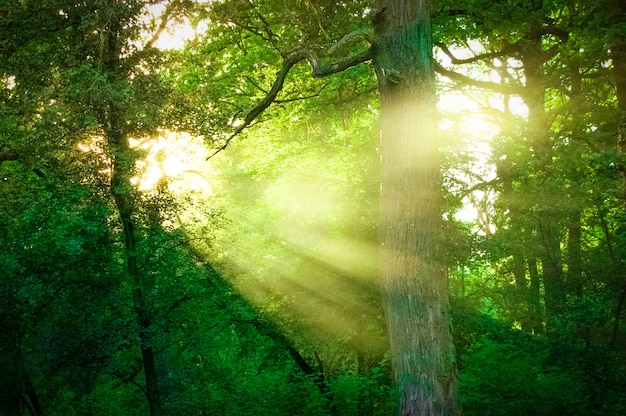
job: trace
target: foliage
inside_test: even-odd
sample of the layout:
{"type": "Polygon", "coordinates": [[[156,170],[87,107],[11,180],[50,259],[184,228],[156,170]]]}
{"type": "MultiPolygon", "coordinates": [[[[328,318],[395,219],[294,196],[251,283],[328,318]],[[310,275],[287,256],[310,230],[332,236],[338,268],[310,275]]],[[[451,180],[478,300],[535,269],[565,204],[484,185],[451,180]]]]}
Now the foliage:
{"type": "MultiPolygon", "coordinates": [[[[345,34],[365,29],[376,14],[370,2],[285,1],[51,1],[5,1],[0,4],[0,332],[0,414],[148,414],[142,348],[153,350],[163,413],[188,415],[387,415],[396,411],[397,390],[393,384],[377,277],[377,229],[379,178],[377,81],[370,65],[361,65],[324,79],[313,78],[305,62],[293,67],[277,100],[221,153],[204,160],[237,132],[248,112],[266,96],[286,55],[304,48],[323,54],[339,42],[331,57],[369,46],[368,34],[340,43],[345,34]],[[150,149],[158,140],[184,132],[203,139],[207,150],[195,175],[208,179],[211,188],[170,175],[156,180],[154,188],[142,189],[138,178],[153,164],[165,169],[170,146],[153,157],[150,149]],[[190,22],[198,30],[181,50],[159,50],[149,43],[167,15],[164,31],[176,31],[175,22],[190,22]],[[136,245],[128,252],[116,195],[130,200],[136,245]],[[109,136],[115,123],[136,146],[120,150],[109,136]],[[127,167],[125,182],[112,187],[110,171],[113,161],[127,167]],[[139,284],[129,276],[128,258],[137,260],[139,284]],[[150,319],[146,326],[137,317],[140,310],[150,319]],[[108,46],[118,59],[105,56],[108,46]],[[137,309],[137,287],[143,304],[137,309]]],[[[626,322],[625,156],[616,51],[624,38],[624,14],[617,1],[474,1],[464,2],[436,1],[433,19],[441,92],[472,98],[469,114],[453,110],[443,113],[444,186],[446,203],[442,260],[448,270],[463,407],[466,415],[620,415],[626,413],[626,322]],[[491,128],[475,131],[476,114],[491,121],[491,128]],[[472,204],[478,215],[472,220],[457,215],[472,204]]]]}

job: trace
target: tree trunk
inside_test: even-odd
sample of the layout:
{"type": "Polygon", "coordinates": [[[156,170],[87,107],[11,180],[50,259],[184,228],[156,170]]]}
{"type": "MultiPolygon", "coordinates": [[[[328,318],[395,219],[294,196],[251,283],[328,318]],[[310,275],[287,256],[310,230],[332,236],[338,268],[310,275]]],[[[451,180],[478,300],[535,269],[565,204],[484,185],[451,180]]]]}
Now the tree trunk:
{"type": "MultiPolygon", "coordinates": [[[[115,100],[108,98],[104,108],[100,115],[100,122],[104,129],[111,158],[111,190],[122,226],[124,238],[124,254],[126,261],[126,272],[132,286],[133,306],[139,329],[139,339],[146,385],[145,392],[149,407],[151,416],[158,416],[162,415],[153,347],[149,334],[151,323],[147,309],[144,304],[141,277],[137,260],[135,218],[136,190],[131,181],[136,160],[124,129],[125,121],[119,105],[115,100]]],[[[120,48],[117,44],[118,31],[122,28],[114,18],[102,39],[103,68],[111,80],[118,79],[119,52],[120,48]]]]}
{"type": "Polygon", "coordinates": [[[540,281],[537,266],[537,262],[535,258],[531,258],[527,261],[530,280],[529,301],[532,326],[532,332],[535,334],[541,334],[544,332],[543,321],[543,317],[540,293],[540,281]]]}
{"type": "Polygon", "coordinates": [[[532,333],[532,318],[529,312],[530,308],[528,284],[526,276],[526,262],[525,257],[522,252],[518,251],[513,254],[513,272],[515,280],[516,292],[516,306],[518,309],[518,318],[520,322],[522,331],[528,333],[532,333]]]}
{"type": "MultiPolygon", "coordinates": [[[[527,48],[521,58],[524,68],[524,74],[526,79],[525,92],[522,97],[529,110],[528,120],[527,139],[534,152],[537,172],[549,180],[553,152],[550,140],[550,129],[545,110],[545,103],[544,60],[541,43],[541,34],[529,40],[527,48]]],[[[565,298],[560,242],[560,234],[559,223],[557,219],[560,214],[554,206],[554,197],[549,189],[539,189],[541,198],[538,204],[537,213],[540,252],[539,256],[541,260],[547,318],[560,314],[565,298]]]]}
{"type": "Polygon", "coordinates": [[[162,415],[161,408],[154,354],[149,333],[151,322],[148,312],[144,303],[140,272],[137,261],[135,225],[133,215],[135,200],[134,190],[130,181],[135,161],[132,156],[128,141],[120,129],[115,127],[120,124],[115,116],[117,112],[112,103],[108,112],[108,122],[107,137],[112,153],[112,166],[111,189],[122,225],[124,238],[124,252],[126,260],[126,271],[133,288],[133,305],[139,329],[139,336],[146,387],[145,391],[149,406],[151,416],[158,416],[162,415]]]}
{"type": "Polygon", "coordinates": [[[379,231],[381,250],[381,275],[394,372],[400,391],[400,415],[457,415],[461,413],[457,397],[456,364],[451,328],[446,276],[442,262],[442,193],[437,131],[437,117],[428,1],[424,0],[408,2],[400,0],[381,0],[373,22],[376,35],[374,57],[381,98],[381,205],[379,231]]]}
{"type": "MultiPolygon", "coordinates": [[[[613,63],[613,70],[619,115],[617,151],[622,158],[626,153],[626,36],[617,34],[611,46],[611,56],[613,63]]],[[[618,345],[618,338],[620,334],[620,327],[626,299],[626,273],[623,262],[618,262],[615,267],[615,274],[618,280],[616,287],[619,292],[619,297],[614,312],[613,331],[610,344],[612,348],[618,345]]],[[[617,22],[623,22],[626,17],[626,4],[622,1],[617,0],[615,4],[616,13],[615,18],[617,22]]],[[[618,168],[620,172],[621,180],[622,202],[626,208],[626,167],[622,163],[618,168]]],[[[624,232],[624,228],[620,227],[620,231],[624,232]]]]}
{"type": "MultiPolygon", "coordinates": [[[[566,293],[580,296],[582,287],[582,258],[581,249],[582,227],[581,223],[583,207],[579,201],[584,200],[583,192],[578,184],[580,180],[578,172],[573,172],[569,178],[570,188],[570,208],[567,213],[567,242],[566,263],[567,267],[566,284],[566,293]]],[[[584,135],[585,129],[584,122],[585,118],[582,109],[585,98],[582,92],[582,78],[580,75],[580,68],[575,65],[570,68],[571,76],[571,101],[575,104],[572,113],[572,129],[571,134],[572,140],[569,146],[574,154],[577,154],[577,147],[580,143],[584,143],[584,135]]]]}
{"type": "Polygon", "coordinates": [[[27,404],[27,407],[32,416],[39,416],[43,415],[43,410],[29,375],[25,373],[22,377],[25,391],[25,396],[24,400],[27,404]]]}

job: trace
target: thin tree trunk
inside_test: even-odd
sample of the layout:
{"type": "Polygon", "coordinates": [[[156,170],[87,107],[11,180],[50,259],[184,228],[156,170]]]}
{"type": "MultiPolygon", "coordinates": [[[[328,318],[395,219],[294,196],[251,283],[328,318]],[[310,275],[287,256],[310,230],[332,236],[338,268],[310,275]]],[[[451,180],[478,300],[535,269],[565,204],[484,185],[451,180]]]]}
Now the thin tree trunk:
{"type": "MultiPolygon", "coordinates": [[[[617,37],[611,47],[611,56],[613,63],[613,70],[619,114],[618,140],[617,147],[618,154],[622,155],[626,154],[626,36],[615,35],[619,37],[617,37]]],[[[614,310],[614,316],[613,329],[610,344],[613,349],[618,343],[618,340],[626,296],[626,269],[621,261],[616,263],[616,276],[620,280],[617,284],[620,295],[614,310]]],[[[622,201],[626,209],[626,166],[622,165],[617,168],[619,168],[621,177],[622,201]]],[[[623,22],[626,15],[626,4],[622,1],[616,1],[616,18],[618,22],[623,22]]]]}
{"type": "Polygon", "coordinates": [[[567,270],[568,282],[567,286],[570,291],[576,292],[576,288],[580,287],[582,273],[581,260],[581,239],[582,235],[581,222],[581,209],[576,209],[570,213],[568,225],[567,262],[567,270]]]}
{"type": "MultiPolygon", "coordinates": [[[[124,253],[126,261],[126,272],[132,286],[133,306],[139,329],[139,339],[146,385],[145,391],[151,416],[158,416],[162,414],[155,361],[152,343],[149,334],[151,323],[147,309],[144,304],[141,277],[137,259],[135,219],[136,190],[131,181],[136,161],[124,130],[124,118],[118,104],[110,98],[105,107],[107,109],[101,113],[101,123],[104,129],[112,160],[111,171],[111,190],[122,226],[124,238],[124,253]]],[[[113,18],[109,28],[104,33],[102,44],[103,55],[102,64],[104,69],[112,79],[118,79],[119,49],[117,42],[117,31],[121,29],[119,23],[113,18]]]]}
{"type": "Polygon", "coordinates": [[[530,280],[529,301],[532,326],[532,332],[535,334],[541,334],[544,332],[543,323],[543,316],[541,303],[540,284],[540,280],[538,272],[536,259],[530,258],[528,261],[528,268],[530,280]]]}
{"type": "MultiPolygon", "coordinates": [[[[522,97],[529,110],[527,137],[529,145],[533,148],[537,162],[537,171],[548,179],[552,163],[552,150],[549,125],[545,111],[545,86],[543,70],[544,59],[542,55],[541,34],[529,41],[529,45],[521,58],[524,68],[524,74],[526,79],[525,92],[522,97]]],[[[547,190],[542,193],[537,212],[540,253],[546,310],[548,319],[559,314],[563,305],[565,298],[563,283],[559,224],[557,219],[559,214],[554,207],[553,195],[547,190]]]]}
{"type": "MultiPolygon", "coordinates": [[[[566,254],[567,276],[566,289],[568,293],[575,294],[580,296],[582,272],[581,243],[582,234],[581,219],[583,208],[579,201],[583,200],[582,193],[578,184],[579,180],[579,176],[574,173],[569,180],[571,184],[569,188],[571,193],[569,194],[571,208],[568,213],[567,222],[567,250],[566,254]]],[[[582,94],[582,80],[579,67],[574,66],[570,69],[571,75],[571,101],[575,103],[572,114],[572,127],[571,136],[572,138],[570,146],[575,155],[577,152],[576,148],[583,139],[584,131],[584,114],[581,110],[582,104],[586,98],[582,94]]]]}
{"type": "Polygon", "coordinates": [[[43,410],[29,375],[25,373],[22,377],[25,391],[25,401],[27,404],[28,409],[32,416],[43,416],[43,410]]]}
{"type": "Polygon", "coordinates": [[[446,276],[442,262],[442,190],[436,124],[437,117],[428,1],[381,0],[374,23],[377,39],[374,56],[381,97],[381,205],[379,231],[381,250],[381,275],[394,372],[401,394],[400,415],[449,416],[461,414],[457,396],[456,363],[451,328],[446,276]]]}
{"type": "Polygon", "coordinates": [[[526,276],[526,262],[523,253],[518,251],[513,254],[513,272],[515,280],[516,292],[517,294],[516,301],[519,312],[518,318],[520,322],[522,331],[528,333],[532,333],[532,323],[531,314],[528,313],[532,306],[530,305],[529,298],[528,282],[526,276]]]}
{"type": "MultiPolygon", "coordinates": [[[[135,158],[129,157],[131,151],[126,137],[119,131],[112,129],[107,132],[107,138],[113,150],[113,161],[112,166],[111,189],[122,225],[124,237],[124,252],[126,259],[126,271],[133,288],[132,292],[133,298],[133,306],[139,329],[139,334],[141,353],[146,385],[146,395],[149,405],[151,416],[158,416],[162,415],[157,378],[157,374],[153,349],[149,333],[151,321],[143,299],[143,295],[141,277],[137,261],[135,224],[133,219],[134,203],[134,190],[130,181],[135,158]]],[[[114,126],[118,124],[114,117],[115,109],[111,108],[109,112],[109,125],[114,126]]]]}

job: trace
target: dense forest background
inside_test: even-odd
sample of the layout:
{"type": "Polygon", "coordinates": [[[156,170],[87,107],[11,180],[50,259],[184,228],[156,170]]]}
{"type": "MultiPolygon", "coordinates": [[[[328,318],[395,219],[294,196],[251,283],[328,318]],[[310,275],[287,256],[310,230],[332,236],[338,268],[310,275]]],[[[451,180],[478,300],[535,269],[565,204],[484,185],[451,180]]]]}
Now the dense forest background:
{"type": "MultiPolygon", "coordinates": [[[[381,10],[369,1],[286,0],[162,1],[114,0],[0,0],[0,415],[391,415],[398,405],[378,276],[379,148],[379,92],[375,70],[367,58],[381,10]],[[289,61],[299,49],[308,51],[303,61],[289,61]]],[[[432,0],[431,17],[440,112],[438,141],[442,157],[444,205],[440,259],[447,270],[461,405],[466,415],[624,415],[626,409],[626,6],[622,0],[475,0],[460,2],[432,0]]]]}

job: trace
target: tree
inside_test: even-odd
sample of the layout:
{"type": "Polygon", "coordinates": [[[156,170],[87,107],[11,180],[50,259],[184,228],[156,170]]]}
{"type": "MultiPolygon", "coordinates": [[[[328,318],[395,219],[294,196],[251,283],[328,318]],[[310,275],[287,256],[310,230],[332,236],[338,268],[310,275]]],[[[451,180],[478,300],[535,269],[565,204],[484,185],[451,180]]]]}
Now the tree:
{"type": "Polygon", "coordinates": [[[461,413],[457,402],[455,356],[451,333],[446,276],[442,262],[441,219],[443,201],[437,131],[437,119],[429,9],[428,2],[410,2],[390,1],[381,3],[374,24],[377,42],[374,56],[381,97],[381,207],[379,228],[382,257],[380,268],[385,290],[385,304],[395,372],[402,396],[401,415],[453,415],[461,413]]]}
{"type": "Polygon", "coordinates": [[[236,12],[236,3],[220,5],[218,19],[233,27],[240,26],[264,39],[281,54],[283,63],[271,88],[256,106],[246,112],[239,124],[223,142],[218,151],[224,149],[232,139],[252,123],[274,102],[284,86],[287,75],[298,62],[307,60],[315,77],[326,77],[371,60],[374,64],[380,93],[382,139],[381,146],[381,209],[379,231],[381,250],[380,265],[395,375],[401,391],[401,415],[460,414],[456,386],[456,360],[452,341],[446,278],[444,269],[441,239],[442,192],[436,120],[436,107],[430,24],[430,4],[425,1],[404,2],[398,1],[380,1],[371,17],[374,33],[359,28],[337,42],[329,51],[343,50],[353,39],[366,39],[372,46],[368,48],[357,47],[355,52],[343,58],[329,62],[327,57],[318,58],[319,47],[298,48],[294,53],[284,53],[280,48],[283,37],[276,35],[269,24],[270,16],[256,10],[255,6],[246,3],[244,12],[236,12]]]}
{"type": "MultiPolygon", "coordinates": [[[[487,281],[497,284],[496,292],[476,291],[490,300],[482,305],[483,310],[530,333],[541,334],[543,324],[547,327],[546,361],[560,367],[562,378],[570,371],[583,371],[593,380],[597,373],[581,369],[580,356],[601,366],[617,357],[610,352],[619,322],[623,275],[614,261],[621,249],[619,219],[623,214],[620,201],[618,119],[616,113],[618,74],[612,74],[619,66],[619,47],[610,49],[617,59],[609,61],[607,50],[619,37],[615,22],[622,20],[619,7],[590,5],[583,2],[478,2],[442,15],[469,29],[480,43],[467,41],[466,32],[449,43],[457,48],[465,47],[465,58],[457,60],[446,46],[441,46],[454,65],[470,64],[473,70],[499,79],[500,83],[468,77],[440,68],[440,72],[456,81],[474,87],[488,88],[504,95],[502,107],[489,110],[502,120],[500,132],[493,144],[492,166],[496,168],[497,178],[470,186],[470,190],[495,188],[494,233],[485,235],[480,257],[489,261],[492,272],[487,281]],[[529,112],[512,117],[507,104],[511,95],[519,95],[529,112]],[[539,323],[526,321],[529,311],[539,323]],[[598,36],[597,28],[604,25],[608,28],[598,36]]],[[[606,393],[615,387],[608,372],[587,387],[592,397],[576,410],[583,413],[595,408],[600,412],[614,412],[616,408],[606,393]]],[[[465,409],[478,414],[489,414],[485,407],[469,405],[465,409]]],[[[462,382],[467,399],[474,393],[466,389],[476,380],[465,378],[462,382]]],[[[473,371],[469,359],[461,373],[469,376],[473,371]]],[[[543,336],[534,336],[531,342],[542,342],[543,336]]],[[[543,409],[541,415],[559,411],[543,409]]]]}

